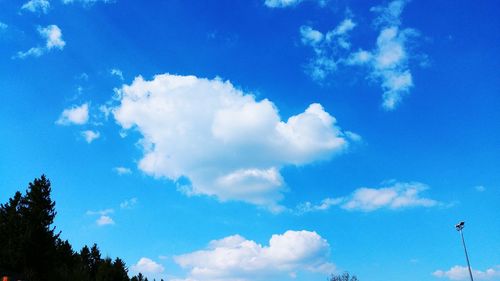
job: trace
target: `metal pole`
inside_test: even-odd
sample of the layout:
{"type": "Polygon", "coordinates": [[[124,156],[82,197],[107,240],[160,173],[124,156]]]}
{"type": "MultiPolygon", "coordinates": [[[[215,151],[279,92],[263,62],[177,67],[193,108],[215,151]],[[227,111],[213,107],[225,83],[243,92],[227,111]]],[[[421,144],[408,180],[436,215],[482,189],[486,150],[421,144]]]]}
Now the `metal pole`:
{"type": "Polygon", "coordinates": [[[471,281],[475,281],[473,279],[473,277],[471,269],[468,255],[465,243],[463,234],[462,229],[458,230],[460,231],[461,236],[464,248],[466,259],[468,267],[468,269],[471,281]]]}

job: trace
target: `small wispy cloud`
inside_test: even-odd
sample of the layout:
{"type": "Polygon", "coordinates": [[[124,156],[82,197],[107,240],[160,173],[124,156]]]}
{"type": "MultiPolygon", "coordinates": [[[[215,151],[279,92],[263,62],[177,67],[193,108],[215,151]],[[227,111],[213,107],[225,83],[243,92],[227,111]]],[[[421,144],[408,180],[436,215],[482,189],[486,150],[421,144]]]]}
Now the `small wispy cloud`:
{"type": "Polygon", "coordinates": [[[431,207],[443,205],[441,202],[420,196],[421,193],[429,188],[427,185],[417,182],[392,182],[391,185],[378,188],[370,188],[364,187],[357,189],[347,196],[335,198],[327,198],[323,200],[318,204],[314,204],[307,202],[298,205],[296,209],[299,214],[302,213],[327,210],[334,206],[338,206],[343,209],[350,211],[358,211],[369,212],[384,208],[393,210],[414,207],[431,207]]]}
{"type": "Polygon", "coordinates": [[[316,81],[321,82],[334,73],[341,67],[356,66],[362,66],[368,70],[367,78],[380,84],[383,91],[382,105],[385,110],[393,110],[399,105],[403,97],[408,94],[414,85],[413,78],[409,65],[411,60],[421,61],[421,66],[427,60],[425,55],[417,55],[410,49],[413,39],[419,37],[419,33],[416,29],[402,27],[401,15],[408,0],[395,0],[384,6],[371,7],[371,11],[377,15],[373,22],[374,26],[379,32],[375,45],[371,50],[357,49],[352,48],[349,38],[349,34],[356,26],[350,15],[333,30],[323,33],[308,26],[301,26],[300,31],[303,44],[312,47],[314,54],[307,67],[308,74],[316,81]]]}
{"type": "Polygon", "coordinates": [[[114,213],[114,209],[110,208],[107,209],[99,210],[96,211],[90,210],[85,213],[88,215],[106,215],[114,213]]]}
{"type": "Polygon", "coordinates": [[[475,186],[474,189],[479,192],[484,192],[486,189],[486,187],[482,185],[477,185],[479,186],[475,186]]]}
{"type": "Polygon", "coordinates": [[[47,14],[50,8],[50,2],[46,0],[31,0],[22,5],[21,9],[24,10],[26,10],[35,13],[40,13],[47,14]]]}
{"type": "MultiPolygon", "coordinates": [[[[451,280],[469,280],[469,272],[467,267],[463,266],[456,265],[446,271],[442,270],[438,270],[432,273],[433,276],[440,278],[445,278],[451,280]]],[[[473,268],[472,272],[474,279],[481,280],[499,280],[496,278],[500,278],[500,265],[495,266],[483,271],[474,269],[473,268]]]]}
{"type": "Polygon", "coordinates": [[[349,33],[356,27],[356,23],[351,18],[347,17],[341,22],[334,29],[324,33],[314,29],[310,26],[305,25],[300,28],[301,40],[303,44],[312,48],[314,52],[314,56],[310,61],[307,67],[307,71],[314,80],[318,81],[322,81],[330,74],[336,71],[339,65],[344,64],[344,57],[348,56],[351,46],[349,39],[349,33]]]}
{"type": "Polygon", "coordinates": [[[63,4],[66,4],[79,3],[87,7],[88,7],[100,2],[103,3],[113,3],[117,1],[115,0],[62,0],[63,4]]]}
{"type": "MultiPolygon", "coordinates": [[[[264,5],[270,8],[284,8],[297,6],[299,4],[308,0],[265,0],[264,5]]],[[[320,6],[324,6],[327,2],[327,0],[314,0],[314,2],[317,2],[320,6]]]]}
{"type": "Polygon", "coordinates": [[[51,25],[44,27],[38,27],[38,31],[41,37],[45,39],[45,46],[39,46],[31,48],[28,50],[23,52],[23,51],[18,52],[15,56],[11,57],[14,59],[18,58],[20,59],[24,59],[28,57],[39,57],[49,51],[55,49],[62,50],[66,44],[62,37],[62,32],[60,28],[56,25],[51,25]]]}
{"type": "Polygon", "coordinates": [[[124,201],[121,203],[120,204],[120,208],[123,209],[130,209],[134,207],[137,204],[138,200],[138,199],[134,197],[134,198],[129,199],[124,201]]]}
{"type": "Polygon", "coordinates": [[[114,68],[110,70],[110,74],[119,78],[121,79],[119,80],[124,80],[123,74],[121,70],[116,68],[114,68]]]}
{"type": "Polygon", "coordinates": [[[113,168],[114,171],[119,175],[123,175],[130,174],[132,173],[131,169],[126,167],[120,167],[122,166],[113,168]]]}
{"type": "Polygon", "coordinates": [[[84,138],[87,143],[92,143],[92,142],[100,137],[100,133],[98,131],[86,130],[81,132],[82,137],[84,138]]]}

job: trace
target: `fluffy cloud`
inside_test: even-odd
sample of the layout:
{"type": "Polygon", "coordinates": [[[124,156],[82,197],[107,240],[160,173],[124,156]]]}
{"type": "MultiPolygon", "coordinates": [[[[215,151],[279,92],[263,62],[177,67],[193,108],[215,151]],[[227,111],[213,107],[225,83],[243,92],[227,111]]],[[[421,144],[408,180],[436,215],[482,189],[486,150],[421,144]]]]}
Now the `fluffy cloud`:
{"type": "Polygon", "coordinates": [[[352,19],[346,18],[335,28],[329,31],[324,34],[320,31],[316,30],[309,26],[302,26],[300,29],[302,43],[313,48],[314,56],[310,61],[307,69],[312,78],[318,81],[325,79],[328,75],[336,70],[338,66],[344,62],[344,57],[346,57],[350,51],[351,45],[349,41],[349,33],[356,25],[352,19]]]}
{"type": "Polygon", "coordinates": [[[33,56],[34,57],[38,57],[51,50],[55,49],[62,50],[66,43],[62,37],[62,32],[60,28],[56,25],[51,25],[44,27],[38,27],[38,31],[41,37],[45,39],[45,46],[34,47],[24,52],[19,52],[12,58],[18,58],[23,59],[27,57],[33,56]]]}
{"type": "Polygon", "coordinates": [[[115,223],[112,218],[106,215],[102,215],[96,220],[96,224],[99,226],[111,225],[115,224],[115,223]]]}
{"type": "MultiPolygon", "coordinates": [[[[440,270],[434,271],[433,275],[440,278],[446,278],[452,280],[469,280],[469,275],[468,268],[464,266],[459,266],[457,265],[446,271],[440,270]]],[[[500,280],[500,265],[496,266],[483,271],[473,269],[472,272],[474,279],[481,280],[500,280]]]]}
{"type": "Polygon", "coordinates": [[[63,111],[56,123],[60,125],[69,125],[71,124],[82,125],[87,123],[89,118],[89,107],[88,103],[85,103],[79,106],[73,106],[63,111]]]}
{"type": "Polygon", "coordinates": [[[0,31],[4,30],[8,28],[8,25],[2,22],[0,22],[0,31]]]}
{"type": "Polygon", "coordinates": [[[374,211],[383,208],[393,209],[391,210],[413,207],[433,207],[442,203],[432,199],[420,197],[420,193],[428,189],[427,185],[416,182],[393,182],[391,185],[380,188],[367,188],[365,187],[357,189],[349,196],[336,198],[330,198],[324,199],[318,206],[308,202],[299,205],[297,209],[299,213],[326,210],[334,206],[339,206],[344,209],[352,211],[366,211],[364,212],[374,211]]]}
{"type": "Polygon", "coordinates": [[[84,131],[82,131],[81,134],[87,143],[91,143],[92,142],[96,139],[100,137],[100,133],[98,131],[86,130],[84,131]]]}
{"type": "Polygon", "coordinates": [[[137,273],[141,273],[151,277],[151,276],[155,277],[164,272],[164,267],[160,264],[146,257],[142,257],[137,263],[131,266],[131,268],[132,272],[137,273]]]}
{"type": "Polygon", "coordinates": [[[20,8],[34,13],[44,13],[44,14],[48,13],[48,12],[50,8],[50,2],[46,0],[31,0],[27,2],[20,8]]]}
{"type": "Polygon", "coordinates": [[[202,281],[227,281],[236,280],[240,281],[251,280],[272,280],[285,279],[286,275],[293,276],[299,271],[306,271],[330,273],[334,270],[334,265],[328,262],[329,250],[329,243],[315,232],[305,231],[288,231],[282,234],[273,235],[269,241],[269,246],[263,246],[251,240],[247,240],[239,235],[230,236],[219,240],[211,241],[206,249],[175,257],[174,261],[182,267],[189,270],[188,278],[183,280],[202,281]]]}
{"type": "Polygon", "coordinates": [[[320,104],[312,104],[303,112],[282,121],[274,104],[266,99],[257,101],[253,95],[244,93],[228,82],[198,78],[194,76],[180,76],[165,74],[155,76],[153,80],[147,81],[138,76],[131,85],[123,85],[118,97],[119,104],[113,110],[113,115],[119,125],[125,130],[135,129],[142,134],[141,144],[144,154],[138,165],[139,169],[152,176],[167,178],[175,181],[183,177],[188,178],[191,185],[182,188],[189,194],[194,195],[202,194],[216,196],[220,201],[239,200],[266,207],[275,211],[280,209],[278,202],[283,196],[284,180],[280,173],[280,168],[286,165],[303,165],[319,160],[325,160],[346,149],[350,138],[337,126],[335,118],[325,111],[320,104]]]}

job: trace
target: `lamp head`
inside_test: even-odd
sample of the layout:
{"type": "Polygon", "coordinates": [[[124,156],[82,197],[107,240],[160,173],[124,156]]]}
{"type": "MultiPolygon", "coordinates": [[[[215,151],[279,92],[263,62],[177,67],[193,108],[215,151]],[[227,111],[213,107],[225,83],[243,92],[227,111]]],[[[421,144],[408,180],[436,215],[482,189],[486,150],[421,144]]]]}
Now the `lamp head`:
{"type": "Polygon", "coordinates": [[[459,223],[455,225],[455,227],[457,231],[461,231],[464,227],[464,221],[463,221],[459,222],[459,223]]]}

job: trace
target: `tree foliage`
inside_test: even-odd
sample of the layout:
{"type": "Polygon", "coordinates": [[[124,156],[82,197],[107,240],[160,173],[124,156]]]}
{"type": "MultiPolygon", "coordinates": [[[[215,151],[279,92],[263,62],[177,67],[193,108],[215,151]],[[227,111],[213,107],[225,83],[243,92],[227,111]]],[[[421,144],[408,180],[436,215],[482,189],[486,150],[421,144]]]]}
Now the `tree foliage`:
{"type": "Polygon", "coordinates": [[[43,175],[29,184],[25,194],[18,192],[4,204],[0,204],[0,277],[5,275],[14,277],[19,280],[36,281],[65,281],[69,280],[80,281],[129,281],[128,270],[123,260],[119,258],[113,260],[108,257],[102,259],[100,250],[95,243],[90,249],[86,245],[78,252],[74,251],[70,243],[60,238],[60,234],[53,225],[56,216],[55,203],[51,197],[51,182],[43,175]]]}
{"type": "Polygon", "coordinates": [[[350,273],[348,272],[343,272],[345,273],[334,275],[333,273],[328,279],[327,277],[327,281],[358,281],[358,278],[354,275],[350,275],[350,273]]]}

